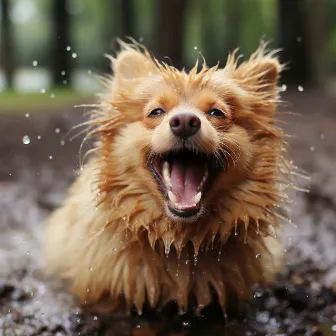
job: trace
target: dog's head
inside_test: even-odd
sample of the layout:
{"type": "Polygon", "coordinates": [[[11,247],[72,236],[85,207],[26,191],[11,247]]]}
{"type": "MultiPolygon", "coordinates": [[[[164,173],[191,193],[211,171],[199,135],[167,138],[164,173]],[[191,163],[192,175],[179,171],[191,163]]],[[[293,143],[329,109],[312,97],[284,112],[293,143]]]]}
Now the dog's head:
{"type": "MultiPolygon", "coordinates": [[[[223,69],[203,67],[199,70],[197,64],[190,72],[180,71],[151,57],[146,50],[142,51],[138,48],[126,46],[113,61],[114,77],[108,83],[108,94],[103,101],[104,106],[104,116],[96,119],[104,144],[105,162],[110,156],[115,174],[130,176],[129,184],[141,185],[143,191],[151,194],[155,203],[175,222],[196,222],[201,216],[218,210],[219,202],[225,196],[228,202],[239,199],[238,203],[248,202],[249,194],[253,193],[257,195],[251,208],[258,203],[264,181],[271,194],[277,181],[278,163],[282,144],[280,140],[281,132],[274,124],[274,114],[277,102],[277,82],[281,67],[277,59],[271,54],[265,53],[264,47],[259,48],[248,60],[238,66],[234,53],[229,57],[226,65],[223,69]],[[240,193],[239,187],[246,188],[246,193],[240,193]],[[252,181],[261,182],[253,188],[252,181]]],[[[266,206],[274,204],[275,200],[271,198],[266,206]]],[[[229,209],[228,203],[224,206],[229,209]]]]}

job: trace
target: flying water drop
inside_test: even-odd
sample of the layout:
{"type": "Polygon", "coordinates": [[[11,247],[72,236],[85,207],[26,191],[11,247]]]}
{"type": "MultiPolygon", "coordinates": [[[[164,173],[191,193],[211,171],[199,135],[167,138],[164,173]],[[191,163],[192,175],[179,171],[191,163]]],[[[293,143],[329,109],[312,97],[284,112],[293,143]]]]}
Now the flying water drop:
{"type": "Polygon", "coordinates": [[[25,135],[22,139],[23,144],[27,145],[30,144],[30,137],[27,135],[25,135]]]}

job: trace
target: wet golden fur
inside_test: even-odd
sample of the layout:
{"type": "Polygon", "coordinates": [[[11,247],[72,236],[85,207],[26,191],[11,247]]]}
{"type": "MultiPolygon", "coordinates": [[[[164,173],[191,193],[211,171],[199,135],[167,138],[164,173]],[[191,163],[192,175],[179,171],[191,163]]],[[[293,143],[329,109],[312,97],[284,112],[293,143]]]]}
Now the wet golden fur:
{"type": "Polygon", "coordinates": [[[83,304],[94,304],[104,299],[111,309],[130,307],[133,303],[140,312],[145,302],[155,308],[175,299],[181,309],[187,309],[192,295],[200,309],[209,303],[214,297],[223,305],[250,298],[251,284],[269,282],[281,256],[272,259],[271,251],[279,248],[274,237],[280,221],[285,220],[280,209],[289,201],[285,193],[291,171],[290,165],[283,156],[286,150],[282,131],[275,123],[275,112],[278,101],[277,81],[282,68],[274,54],[266,52],[264,44],[245,62],[238,66],[235,54],[230,55],[223,69],[195,66],[190,72],[180,71],[156,60],[142,47],[124,44],[122,50],[112,62],[114,75],[105,80],[107,90],[89,122],[91,129],[88,136],[95,135],[98,139],[90,160],[81,170],[64,204],[51,215],[46,227],[45,252],[45,266],[48,274],[56,274],[70,283],[73,292],[83,304]],[[163,197],[147,167],[147,161],[151,154],[164,152],[175,144],[168,126],[169,117],[181,108],[191,110],[202,119],[202,133],[198,144],[203,150],[226,158],[230,168],[218,176],[214,186],[204,201],[205,213],[193,223],[179,223],[166,216],[163,197]],[[227,116],[224,120],[210,120],[204,111],[214,104],[226,112],[227,116]],[[148,119],[149,110],[161,105],[170,112],[163,118],[148,119]]]}

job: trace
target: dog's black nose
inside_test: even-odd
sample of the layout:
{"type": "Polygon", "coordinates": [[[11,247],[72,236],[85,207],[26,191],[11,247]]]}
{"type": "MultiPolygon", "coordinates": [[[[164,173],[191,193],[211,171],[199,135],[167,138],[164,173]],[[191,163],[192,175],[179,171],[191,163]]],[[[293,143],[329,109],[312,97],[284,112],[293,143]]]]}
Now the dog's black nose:
{"type": "Polygon", "coordinates": [[[177,136],[185,138],[189,137],[195,134],[199,130],[201,126],[201,122],[200,118],[196,115],[192,113],[179,113],[175,115],[170,119],[170,127],[173,133],[177,136]]]}

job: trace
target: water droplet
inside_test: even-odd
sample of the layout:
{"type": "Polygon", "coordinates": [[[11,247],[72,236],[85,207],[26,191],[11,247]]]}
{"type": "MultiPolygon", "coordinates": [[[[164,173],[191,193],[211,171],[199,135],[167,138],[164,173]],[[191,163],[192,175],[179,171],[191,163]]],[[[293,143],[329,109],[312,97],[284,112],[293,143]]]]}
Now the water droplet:
{"type": "Polygon", "coordinates": [[[255,298],[259,298],[262,297],[262,292],[256,291],[253,297],[255,298]]]}
{"type": "Polygon", "coordinates": [[[42,94],[45,94],[46,93],[46,89],[44,88],[42,88],[41,91],[42,94]]]}
{"type": "Polygon", "coordinates": [[[80,319],[77,319],[77,323],[80,323],[80,319]]]}
{"type": "Polygon", "coordinates": [[[185,263],[186,264],[188,265],[190,262],[190,260],[186,260],[185,263]]]}
{"type": "Polygon", "coordinates": [[[313,146],[311,146],[310,149],[311,151],[315,151],[315,147],[313,146]]]}
{"type": "Polygon", "coordinates": [[[92,267],[91,266],[88,268],[91,272],[92,271],[92,267]]]}
{"type": "Polygon", "coordinates": [[[11,313],[11,309],[8,309],[8,313],[11,313]]]}
{"type": "Polygon", "coordinates": [[[38,134],[37,139],[40,140],[41,138],[40,134],[39,136],[38,134]]]}
{"type": "Polygon", "coordinates": [[[64,146],[65,145],[65,141],[63,140],[61,140],[60,143],[61,146],[64,146]]]}
{"type": "Polygon", "coordinates": [[[61,71],[61,75],[64,76],[65,76],[66,72],[65,71],[61,71]]]}
{"type": "Polygon", "coordinates": [[[56,128],[55,131],[55,133],[60,133],[60,129],[58,128],[56,128]]]}
{"type": "Polygon", "coordinates": [[[72,58],[77,58],[77,53],[72,53],[72,58]]]}
{"type": "Polygon", "coordinates": [[[282,92],[285,92],[287,89],[287,85],[283,84],[280,89],[281,89],[282,92]]]}
{"type": "Polygon", "coordinates": [[[35,59],[32,63],[32,64],[35,68],[38,64],[38,63],[35,59]]]}
{"type": "Polygon", "coordinates": [[[187,321],[183,321],[182,323],[183,327],[189,327],[189,322],[187,321]]]}
{"type": "Polygon", "coordinates": [[[72,50],[71,49],[71,46],[67,46],[66,49],[68,51],[72,50]]]}
{"type": "Polygon", "coordinates": [[[198,50],[198,47],[196,46],[194,46],[194,50],[198,50]]]}
{"type": "Polygon", "coordinates": [[[53,93],[51,93],[50,96],[51,99],[54,99],[55,98],[55,94],[53,93]]]}
{"type": "Polygon", "coordinates": [[[261,254],[257,253],[259,254],[256,254],[256,259],[260,259],[261,258],[261,254]]]}
{"type": "Polygon", "coordinates": [[[323,140],[325,139],[325,134],[323,133],[320,134],[320,139],[323,140]]]}
{"type": "Polygon", "coordinates": [[[30,252],[27,252],[27,255],[30,255],[30,252]]]}
{"type": "Polygon", "coordinates": [[[298,87],[298,89],[301,93],[304,89],[300,84],[298,87]]]}
{"type": "Polygon", "coordinates": [[[53,158],[54,157],[50,155],[49,158],[49,160],[52,160],[53,158]]]}
{"type": "Polygon", "coordinates": [[[89,292],[91,290],[88,288],[87,287],[86,292],[89,292]]]}
{"type": "Polygon", "coordinates": [[[28,145],[26,144],[30,144],[30,137],[27,135],[25,135],[22,139],[23,144],[28,145]]]}
{"type": "Polygon", "coordinates": [[[98,318],[99,317],[95,316],[94,315],[93,320],[98,320],[98,318]]]}
{"type": "Polygon", "coordinates": [[[30,116],[29,112],[28,114],[27,112],[25,115],[26,118],[29,118],[30,116]]]}
{"type": "Polygon", "coordinates": [[[112,248],[112,252],[116,251],[116,248],[112,248]]]}
{"type": "Polygon", "coordinates": [[[67,84],[67,80],[63,80],[63,84],[66,85],[67,84]]]}

